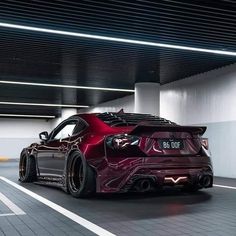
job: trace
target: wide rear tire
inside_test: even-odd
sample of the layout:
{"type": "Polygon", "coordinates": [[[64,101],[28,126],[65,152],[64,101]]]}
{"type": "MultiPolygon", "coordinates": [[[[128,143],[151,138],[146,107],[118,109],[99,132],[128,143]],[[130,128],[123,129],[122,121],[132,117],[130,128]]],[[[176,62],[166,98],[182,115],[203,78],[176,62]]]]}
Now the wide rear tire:
{"type": "Polygon", "coordinates": [[[80,198],[90,197],[91,196],[95,193],[96,189],[96,183],[94,170],[90,167],[84,158],[82,158],[80,153],[78,152],[74,152],[69,158],[67,168],[67,181],[68,189],[70,193],[73,197],[80,198]]]}
{"type": "Polygon", "coordinates": [[[37,176],[36,165],[35,159],[34,157],[30,157],[25,154],[22,154],[20,158],[19,167],[19,180],[22,182],[33,182],[37,180],[37,176]]]}

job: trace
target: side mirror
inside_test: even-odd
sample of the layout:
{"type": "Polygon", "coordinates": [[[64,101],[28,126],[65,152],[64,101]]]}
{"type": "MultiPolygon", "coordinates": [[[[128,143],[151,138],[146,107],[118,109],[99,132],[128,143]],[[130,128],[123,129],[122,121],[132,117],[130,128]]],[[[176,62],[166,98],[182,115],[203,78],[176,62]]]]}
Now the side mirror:
{"type": "Polygon", "coordinates": [[[49,135],[47,131],[43,131],[45,132],[41,132],[39,135],[39,138],[43,141],[47,141],[49,137],[49,135]]]}

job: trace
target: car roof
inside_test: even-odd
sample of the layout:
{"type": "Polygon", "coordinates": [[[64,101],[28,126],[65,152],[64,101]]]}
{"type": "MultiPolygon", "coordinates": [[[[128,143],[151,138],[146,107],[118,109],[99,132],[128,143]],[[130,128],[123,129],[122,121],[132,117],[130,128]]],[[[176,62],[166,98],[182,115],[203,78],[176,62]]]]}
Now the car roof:
{"type": "Polygon", "coordinates": [[[128,126],[135,126],[141,122],[146,122],[150,123],[154,125],[176,125],[176,123],[172,122],[171,121],[161,117],[149,114],[133,113],[126,113],[122,111],[118,112],[113,112],[93,113],[85,113],[77,114],[69,118],[76,117],[80,117],[82,118],[91,125],[93,124],[91,123],[97,123],[97,125],[101,124],[101,122],[111,127],[128,126]]]}

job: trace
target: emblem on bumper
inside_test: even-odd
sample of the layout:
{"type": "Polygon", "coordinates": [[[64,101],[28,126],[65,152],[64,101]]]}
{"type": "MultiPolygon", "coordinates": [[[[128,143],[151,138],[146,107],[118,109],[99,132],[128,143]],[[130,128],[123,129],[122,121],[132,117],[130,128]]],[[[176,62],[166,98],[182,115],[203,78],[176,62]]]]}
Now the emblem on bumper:
{"type": "Polygon", "coordinates": [[[165,177],[165,181],[169,181],[168,182],[170,181],[176,184],[177,183],[184,180],[187,180],[187,177],[185,176],[181,176],[183,177],[165,177]]]}

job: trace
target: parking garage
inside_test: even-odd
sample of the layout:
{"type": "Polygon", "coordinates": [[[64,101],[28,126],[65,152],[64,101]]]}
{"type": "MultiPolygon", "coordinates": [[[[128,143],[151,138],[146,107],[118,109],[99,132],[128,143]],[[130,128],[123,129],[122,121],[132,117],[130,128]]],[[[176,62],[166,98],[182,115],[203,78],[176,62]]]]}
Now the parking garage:
{"type": "Polygon", "coordinates": [[[98,235],[102,236],[141,235],[192,235],[235,235],[236,164],[234,152],[236,127],[235,95],[236,87],[235,11],[236,7],[234,1],[177,1],[173,0],[149,1],[63,1],[7,1],[0,2],[0,196],[0,236],[31,235],[98,235]],[[190,183],[198,170],[198,191],[183,191],[183,186],[190,183]],[[76,162],[75,149],[84,158],[76,162]],[[66,147],[76,140],[71,153],[66,147]],[[73,193],[73,187],[78,193],[84,187],[83,194],[73,193]],[[43,156],[37,151],[46,147],[43,156]],[[93,190],[93,195],[88,197],[84,194],[93,190]],[[91,134],[87,140],[86,126],[91,134]],[[79,174],[84,167],[83,179],[79,174]],[[128,152],[123,149],[132,145],[128,152]],[[84,135],[77,136],[75,130],[84,135]],[[68,126],[74,129],[62,130],[68,126]],[[125,182],[126,175],[131,177],[125,182]],[[117,129],[123,134],[117,135],[117,129]],[[47,149],[51,141],[51,150],[47,149]],[[72,172],[66,172],[71,166],[72,172]],[[209,177],[206,182],[202,178],[209,177]]]}

